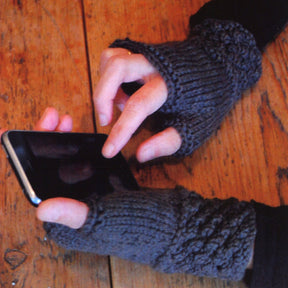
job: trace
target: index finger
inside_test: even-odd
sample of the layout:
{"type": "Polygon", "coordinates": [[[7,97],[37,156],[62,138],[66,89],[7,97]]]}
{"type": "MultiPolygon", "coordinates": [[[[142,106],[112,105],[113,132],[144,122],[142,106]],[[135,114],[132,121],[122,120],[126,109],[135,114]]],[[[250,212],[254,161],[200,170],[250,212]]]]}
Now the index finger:
{"type": "Polygon", "coordinates": [[[129,98],[123,111],[121,115],[113,127],[102,149],[102,153],[105,157],[110,158],[116,155],[124,146],[129,140],[137,129],[146,118],[157,110],[163,105],[167,98],[168,93],[166,84],[160,75],[147,83],[134,94],[129,98]]]}

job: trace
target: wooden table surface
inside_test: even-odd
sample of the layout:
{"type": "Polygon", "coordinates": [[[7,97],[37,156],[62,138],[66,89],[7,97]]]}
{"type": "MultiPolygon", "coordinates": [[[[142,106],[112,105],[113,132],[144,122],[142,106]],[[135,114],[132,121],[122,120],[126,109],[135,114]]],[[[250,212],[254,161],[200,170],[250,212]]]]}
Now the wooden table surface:
{"type": "MultiPolygon", "coordinates": [[[[145,42],[159,42],[184,39],[187,32],[189,16],[194,13],[204,4],[205,0],[161,0],[108,0],[104,1],[82,0],[2,0],[0,4],[0,127],[11,129],[33,129],[34,124],[47,106],[54,106],[62,113],[69,113],[74,119],[74,132],[95,132],[96,125],[92,105],[92,93],[99,79],[99,60],[101,51],[116,39],[128,37],[145,42]]],[[[232,196],[245,200],[253,199],[271,205],[288,204],[288,27],[264,53],[262,78],[254,88],[246,92],[243,98],[229,114],[220,129],[210,140],[192,155],[177,163],[158,161],[141,165],[134,160],[135,149],[140,142],[151,133],[144,126],[124,149],[123,153],[140,185],[154,187],[173,187],[180,184],[207,197],[227,198],[232,196]]],[[[35,218],[35,210],[25,198],[2,150],[0,156],[0,287],[35,287],[40,288],[79,287],[124,288],[201,287],[245,287],[243,283],[234,283],[183,275],[168,275],[157,273],[146,266],[136,264],[113,257],[101,257],[89,254],[65,251],[46,239],[42,224],[35,218]]],[[[110,127],[97,131],[108,133],[110,127]]]]}

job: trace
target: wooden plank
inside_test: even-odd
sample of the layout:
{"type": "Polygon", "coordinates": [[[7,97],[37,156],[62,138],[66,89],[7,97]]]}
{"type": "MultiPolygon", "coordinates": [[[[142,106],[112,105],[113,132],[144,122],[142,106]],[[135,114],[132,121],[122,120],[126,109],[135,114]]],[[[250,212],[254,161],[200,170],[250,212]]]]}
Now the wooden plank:
{"type": "MultiPolygon", "coordinates": [[[[197,192],[206,197],[216,197],[221,198],[236,197],[247,201],[251,199],[272,205],[277,205],[288,202],[287,196],[284,192],[288,185],[287,171],[288,167],[287,149],[288,145],[287,128],[287,63],[288,39],[287,28],[267,50],[264,55],[263,66],[263,76],[257,85],[245,93],[242,100],[238,102],[232,112],[228,115],[220,129],[211,139],[191,156],[187,157],[178,163],[157,161],[145,164],[139,164],[135,162],[134,155],[136,148],[142,140],[151,135],[147,128],[143,127],[122,151],[129,162],[140,185],[154,187],[172,187],[179,184],[197,192]]],[[[138,1],[134,0],[100,1],[84,0],[89,55],[93,87],[97,85],[99,78],[99,60],[101,52],[117,38],[129,37],[134,40],[155,43],[184,39],[187,29],[189,16],[195,12],[203,5],[205,1],[195,1],[183,0],[173,3],[169,0],[163,1],[146,0],[138,1]]],[[[113,287],[228,287],[244,287],[244,283],[232,283],[215,280],[203,279],[186,275],[167,275],[154,272],[147,266],[136,264],[112,257],[111,264],[113,287]]],[[[99,129],[108,133],[111,127],[99,129]]]]}
{"type": "MultiPolygon", "coordinates": [[[[151,133],[144,128],[123,150],[140,185],[155,187],[171,187],[180,184],[205,196],[225,198],[232,196],[247,200],[252,199],[273,205],[287,202],[288,176],[287,141],[287,46],[288,34],[287,28],[265,52],[263,64],[264,70],[262,78],[256,87],[249,91],[229,115],[216,135],[195,153],[179,163],[156,162],[140,165],[133,161],[133,154],[138,143],[151,133]]],[[[31,128],[47,105],[54,105],[62,112],[69,112],[75,120],[75,131],[93,131],[88,71],[83,30],[81,5],[79,1],[29,1],[7,1],[1,1],[0,18],[0,111],[2,127],[26,129],[31,128]]],[[[0,162],[1,191],[0,198],[0,287],[14,286],[27,287],[109,287],[109,272],[106,258],[64,251],[46,240],[40,223],[36,221],[34,211],[25,200],[2,152],[0,162]]],[[[184,39],[189,15],[197,10],[205,2],[182,0],[173,5],[170,1],[108,1],[86,1],[85,12],[93,87],[99,79],[98,63],[101,51],[115,39],[127,37],[147,42],[159,42],[184,39]]],[[[167,275],[154,272],[148,267],[113,258],[111,262],[113,287],[244,287],[243,284],[225,282],[182,275],[167,275]]]]}
{"type": "MultiPolygon", "coordinates": [[[[93,131],[93,120],[90,87],[85,46],[81,1],[60,0],[55,2],[47,0],[37,1],[17,1],[3,0],[0,5],[0,111],[1,127],[23,129],[31,129],[36,121],[40,116],[46,106],[55,106],[62,113],[70,113],[74,119],[75,131],[93,131]]],[[[62,250],[46,239],[42,224],[36,220],[35,211],[25,198],[7,161],[2,150],[0,156],[0,228],[0,287],[100,287],[106,288],[110,287],[108,258],[91,255],[62,250]]]]}

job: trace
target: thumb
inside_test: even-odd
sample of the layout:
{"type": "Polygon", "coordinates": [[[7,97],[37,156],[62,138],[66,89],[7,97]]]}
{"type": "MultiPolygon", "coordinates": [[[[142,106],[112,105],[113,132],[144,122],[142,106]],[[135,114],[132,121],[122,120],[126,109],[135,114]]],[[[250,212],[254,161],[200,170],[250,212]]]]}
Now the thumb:
{"type": "Polygon", "coordinates": [[[81,228],[84,224],[86,220],[89,210],[88,206],[84,203],[73,199],[65,198],[53,198],[42,202],[37,209],[36,215],[39,220],[45,222],[51,222],[64,225],[69,227],[73,229],[77,229],[81,228]]]}

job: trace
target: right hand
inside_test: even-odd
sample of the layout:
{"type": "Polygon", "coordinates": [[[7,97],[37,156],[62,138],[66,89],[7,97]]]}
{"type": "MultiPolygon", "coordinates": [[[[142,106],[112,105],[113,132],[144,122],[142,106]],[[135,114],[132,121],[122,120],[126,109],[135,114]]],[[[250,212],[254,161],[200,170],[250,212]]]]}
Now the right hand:
{"type": "MultiPolygon", "coordinates": [[[[94,105],[99,118],[100,125],[105,126],[111,123],[113,115],[113,104],[116,104],[123,111],[121,115],[114,125],[104,146],[102,152],[105,157],[110,158],[116,155],[126,144],[143,121],[150,115],[159,109],[165,102],[168,96],[168,91],[164,80],[158,72],[148,61],[142,54],[131,54],[128,50],[121,48],[108,48],[102,53],[100,67],[101,77],[94,93],[94,105]],[[130,97],[126,96],[119,88],[123,82],[141,81],[144,85],[130,97]]],[[[136,156],[139,162],[144,162],[159,157],[172,155],[180,148],[182,140],[179,134],[175,128],[169,127],[143,142],[137,149],[136,156]]]]}

